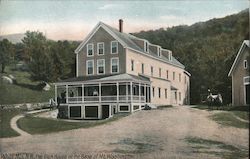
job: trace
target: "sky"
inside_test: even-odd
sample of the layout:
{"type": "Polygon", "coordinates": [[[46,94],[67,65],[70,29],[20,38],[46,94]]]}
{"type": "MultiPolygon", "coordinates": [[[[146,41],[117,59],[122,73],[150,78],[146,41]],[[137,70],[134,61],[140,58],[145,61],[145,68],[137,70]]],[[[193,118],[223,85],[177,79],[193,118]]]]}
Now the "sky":
{"type": "Polygon", "coordinates": [[[114,27],[118,28],[118,20],[123,18],[124,24],[124,32],[129,33],[134,32],[138,32],[142,30],[152,30],[180,25],[190,25],[197,22],[206,21],[213,18],[218,18],[237,13],[249,7],[249,0],[181,0],[135,1],[130,0],[126,1],[110,0],[94,0],[90,1],[84,0],[55,0],[51,1],[47,0],[15,0],[0,0],[0,35],[19,33],[23,33],[28,30],[33,31],[42,31],[48,38],[56,40],[62,39],[73,40],[83,40],[86,35],[90,32],[99,21],[103,22],[114,27]]]}

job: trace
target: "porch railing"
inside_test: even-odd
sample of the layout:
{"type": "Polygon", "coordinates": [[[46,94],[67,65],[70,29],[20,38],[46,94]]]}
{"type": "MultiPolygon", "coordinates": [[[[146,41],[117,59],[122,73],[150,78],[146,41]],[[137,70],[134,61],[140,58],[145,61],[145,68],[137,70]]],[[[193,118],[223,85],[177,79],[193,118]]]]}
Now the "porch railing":
{"type": "MultiPolygon", "coordinates": [[[[65,100],[65,101],[71,104],[76,103],[84,103],[95,102],[99,102],[100,99],[100,102],[129,102],[131,101],[131,97],[129,94],[128,96],[124,95],[120,95],[119,94],[118,99],[116,95],[114,96],[87,96],[81,97],[83,96],[73,97],[67,97],[69,98],[65,100]]],[[[140,102],[145,103],[146,101],[146,100],[145,96],[139,96],[133,95],[132,98],[133,102],[140,102]]]]}

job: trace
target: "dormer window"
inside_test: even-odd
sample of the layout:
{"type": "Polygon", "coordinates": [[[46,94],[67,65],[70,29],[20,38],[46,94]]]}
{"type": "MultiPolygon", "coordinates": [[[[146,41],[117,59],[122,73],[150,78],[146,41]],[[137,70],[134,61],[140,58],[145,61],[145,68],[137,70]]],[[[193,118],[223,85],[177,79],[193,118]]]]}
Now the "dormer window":
{"type": "Polygon", "coordinates": [[[172,53],[173,52],[169,51],[169,61],[172,61],[172,53]]]}
{"type": "Polygon", "coordinates": [[[93,56],[94,54],[94,45],[92,44],[87,44],[87,56],[93,56]]]}
{"type": "Polygon", "coordinates": [[[157,47],[157,53],[160,58],[161,56],[161,47],[157,47]]]}
{"type": "Polygon", "coordinates": [[[243,65],[244,69],[247,69],[248,67],[248,61],[246,60],[244,60],[243,65]]]}
{"type": "Polygon", "coordinates": [[[149,51],[149,43],[146,41],[144,41],[144,51],[148,53],[149,51]]]}

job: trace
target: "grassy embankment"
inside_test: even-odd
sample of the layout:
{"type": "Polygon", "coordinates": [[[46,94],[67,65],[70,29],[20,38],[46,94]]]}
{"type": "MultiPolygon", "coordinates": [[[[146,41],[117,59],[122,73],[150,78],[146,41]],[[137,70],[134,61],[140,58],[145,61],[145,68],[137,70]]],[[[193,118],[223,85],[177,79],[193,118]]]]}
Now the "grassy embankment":
{"type": "Polygon", "coordinates": [[[28,103],[32,103],[47,102],[50,98],[54,97],[54,89],[52,84],[51,86],[51,90],[49,91],[38,90],[37,85],[39,82],[31,80],[29,72],[23,71],[18,71],[13,69],[13,67],[7,67],[6,69],[6,73],[2,74],[0,74],[0,76],[5,75],[12,75],[16,78],[17,84],[8,84],[0,80],[0,105],[3,104],[13,104],[28,103]]]}
{"type": "Polygon", "coordinates": [[[215,111],[220,110],[220,112],[217,112],[210,116],[210,118],[222,125],[227,126],[231,126],[239,128],[249,129],[249,107],[247,106],[227,106],[215,107],[211,107],[204,105],[198,105],[200,106],[196,106],[192,107],[194,108],[211,111],[215,111]]]}

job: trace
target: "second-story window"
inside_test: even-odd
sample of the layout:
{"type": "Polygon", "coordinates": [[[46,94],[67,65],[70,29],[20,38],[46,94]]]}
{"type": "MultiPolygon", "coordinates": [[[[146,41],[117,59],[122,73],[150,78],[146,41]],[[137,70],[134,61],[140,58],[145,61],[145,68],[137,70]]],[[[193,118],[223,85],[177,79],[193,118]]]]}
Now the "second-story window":
{"type": "Polygon", "coordinates": [[[179,101],[181,101],[181,92],[179,92],[179,101]]]}
{"type": "Polygon", "coordinates": [[[166,74],[167,80],[169,77],[169,73],[167,69],[166,74]]]}
{"type": "Polygon", "coordinates": [[[181,82],[181,74],[179,72],[179,82],[181,82]]]}
{"type": "Polygon", "coordinates": [[[142,74],[144,74],[144,65],[143,62],[141,68],[142,66],[142,74]]]}
{"type": "Polygon", "coordinates": [[[243,65],[244,69],[247,69],[248,67],[248,61],[246,60],[244,60],[243,65]]]}
{"type": "Polygon", "coordinates": [[[119,71],[119,59],[117,58],[112,58],[111,61],[111,73],[118,73],[119,71]]]}
{"type": "Polygon", "coordinates": [[[149,51],[149,45],[147,41],[144,41],[144,51],[148,53],[149,51]]]}
{"type": "Polygon", "coordinates": [[[161,77],[161,68],[159,68],[159,77],[161,77]]]}
{"type": "Polygon", "coordinates": [[[173,72],[173,80],[175,80],[175,72],[173,72]]]}
{"type": "Polygon", "coordinates": [[[94,73],[94,60],[88,60],[86,64],[87,65],[86,69],[87,67],[86,73],[87,71],[87,75],[93,75],[94,73]]]}
{"type": "Polygon", "coordinates": [[[104,43],[102,41],[101,43],[97,43],[97,54],[100,55],[104,55],[104,43]]]}
{"type": "Polygon", "coordinates": [[[87,44],[87,56],[93,56],[94,54],[94,45],[92,44],[87,44]]]}
{"type": "Polygon", "coordinates": [[[151,76],[153,76],[153,66],[151,66],[151,76]]]}
{"type": "Polygon", "coordinates": [[[161,47],[157,47],[157,53],[160,58],[161,56],[161,47]]]}
{"type": "Polygon", "coordinates": [[[131,71],[134,71],[134,60],[131,60],[131,71]]]}
{"type": "Polygon", "coordinates": [[[103,59],[98,59],[97,62],[97,73],[100,74],[104,74],[105,72],[105,60],[103,59]]]}
{"type": "Polygon", "coordinates": [[[118,42],[116,41],[112,41],[111,44],[111,53],[114,54],[118,53],[118,42]]]}

